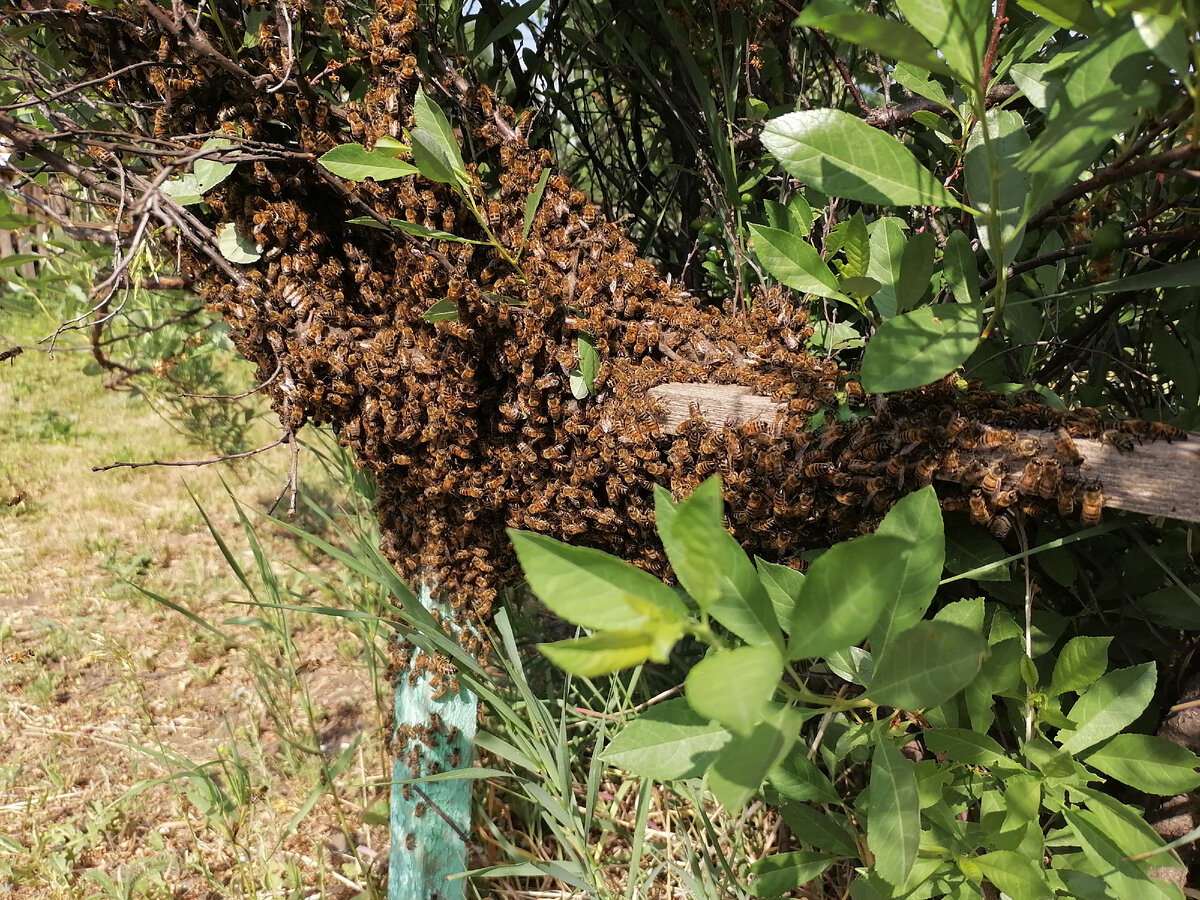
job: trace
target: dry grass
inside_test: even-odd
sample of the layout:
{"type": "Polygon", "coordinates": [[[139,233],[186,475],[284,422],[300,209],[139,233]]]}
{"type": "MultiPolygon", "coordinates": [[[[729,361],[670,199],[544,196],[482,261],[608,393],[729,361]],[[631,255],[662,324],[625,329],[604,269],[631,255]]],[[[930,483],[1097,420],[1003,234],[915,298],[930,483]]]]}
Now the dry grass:
{"type": "MultiPolygon", "coordinates": [[[[0,668],[0,881],[13,898],[282,896],[351,897],[380,874],[370,864],[386,859],[386,828],[363,826],[363,812],[384,797],[378,691],[363,663],[364,643],[340,623],[300,615],[272,623],[289,632],[296,646],[256,623],[220,625],[231,616],[256,616],[236,582],[188,492],[204,506],[249,571],[255,571],[222,478],[248,510],[265,510],[277,495],[288,462],[283,447],[247,463],[200,468],[149,468],[93,473],[90,468],[117,460],[194,459],[209,455],[145,405],[104,389],[82,373],[79,353],[25,354],[0,370],[0,657],[12,659],[0,668]],[[335,756],[354,746],[335,791],[322,791],[300,826],[292,821],[335,756]],[[225,640],[147,597],[139,588],[161,595],[222,629],[225,640]]],[[[279,575],[282,589],[313,598],[318,591],[302,573],[322,565],[285,534],[263,532],[269,558],[299,570],[279,575]]]]}

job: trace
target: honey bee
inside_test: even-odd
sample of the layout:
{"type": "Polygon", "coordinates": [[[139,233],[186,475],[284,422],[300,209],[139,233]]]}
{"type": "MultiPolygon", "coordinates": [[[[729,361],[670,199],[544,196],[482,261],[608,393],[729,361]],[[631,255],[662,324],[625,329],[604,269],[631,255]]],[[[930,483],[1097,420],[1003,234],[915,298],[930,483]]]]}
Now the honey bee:
{"type": "Polygon", "coordinates": [[[978,489],[970,493],[969,500],[970,514],[972,523],[980,525],[987,525],[991,520],[991,515],[989,511],[987,503],[982,494],[978,489]]]}
{"type": "Polygon", "coordinates": [[[938,471],[939,465],[937,458],[931,457],[920,460],[915,469],[915,475],[921,485],[927,485],[932,483],[934,474],[938,471]]]}
{"type": "Polygon", "coordinates": [[[986,449],[993,449],[1013,445],[1017,439],[1015,432],[1007,429],[995,429],[985,433],[979,437],[976,444],[979,448],[986,449]]]}
{"type": "Polygon", "coordinates": [[[1030,460],[1025,466],[1019,479],[1018,484],[1018,490],[1023,493],[1033,493],[1036,489],[1040,481],[1042,475],[1044,464],[1041,459],[1036,458],[1030,460]]]}
{"type": "Polygon", "coordinates": [[[1135,447],[1135,437],[1130,433],[1116,429],[1106,429],[1101,434],[1100,438],[1103,443],[1107,443],[1114,447],[1121,453],[1128,453],[1134,451],[1135,447]]]}
{"type": "Polygon", "coordinates": [[[1043,467],[1035,491],[1042,498],[1049,499],[1055,496],[1062,476],[1062,466],[1057,460],[1047,460],[1043,462],[1043,467]]]}
{"type": "Polygon", "coordinates": [[[27,499],[27,492],[23,490],[20,490],[7,501],[6,506],[10,507],[14,507],[19,505],[27,499]]]}
{"type": "Polygon", "coordinates": [[[993,495],[999,491],[1004,479],[1008,472],[1008,466],[1001,461],[995,461],[983,476],[980,485],[981,490],[989,495],[993,495]]]}
{"type": "Polygon", "coordinates": [[[1163,422],[1136,420],[1126,420],[1117,423],[1117,428],[1120,432],[1129,434],[1134,436],[1140,441],[1144,439],[1152,441],[1162,439],[1170,442],[1176,440],[1186,440],[1188,434],[1181,429],[1163,422]]]}
{"type": "Polygon", "coordinates": [[[898,443],[906,445],[920,443],[926,441],[929,435],[928,431],[923,428],[907,428],[897,430],[896,435],[896,439],[898,443]]]}
{"type": "Polygon", "coordinates": [[[2,663],[6,665],[14,665],[26,662],[34,659],[36,655],[35,649],[26,648],[17,651],[6,656],[2,663]]]}
{"type": "Polygon", "coordinates": [[[1080,453],[1076,444],[1068,431],[1064,428],[1058,428],[1054,449],[1061,459],[1069,465],[1079,465],[1084,462],[1084,458],[1080,453]]]}
{"type": "Polygon", "coordinates": [[[1043,446],[1041,440],[1036,438],[1025,438],[1017,441],[1011,448],[1009,452],[1010,457],[1014,459],[1026,459],[1035,456],[1041,451],[1043,446]]]}
{"type": "Polygon", "coordinates": [[[1084,485],[1084,491],[1080,519],[1081,523],[1086,526],[1093,526],[1101,523],[1104,500],[1100,482],[1093,480],[1084,485]]]}
{"type": "Polygon", "coordinates": [[[1076,495],[1078,486],[1075,482],[1068,483],[1064,481],[1060,481],[1057,493],[1057,505],[1058,511],[1061,516],[1069,516],[1074,512],[1076,495]]]}

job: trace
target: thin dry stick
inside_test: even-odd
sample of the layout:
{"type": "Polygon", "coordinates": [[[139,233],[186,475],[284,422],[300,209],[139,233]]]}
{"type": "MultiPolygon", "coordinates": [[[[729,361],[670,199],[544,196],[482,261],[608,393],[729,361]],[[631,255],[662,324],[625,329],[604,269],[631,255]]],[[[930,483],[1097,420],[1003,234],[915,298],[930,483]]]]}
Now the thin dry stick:
{"type": "Polygon", "coordinates": [[[92,467],[92,472],[99,472],[119,468],[137,468],[153,466],[172,467],[200,467],[228,461],[250,457],[274,448],[285,442],[291,437],[292,433],[290,429],[282,434],[278,439],[268,444],[252,450],[199,461],[160,461],[156,460],[143,462],[119,462],[103,466],[92,467]]]}

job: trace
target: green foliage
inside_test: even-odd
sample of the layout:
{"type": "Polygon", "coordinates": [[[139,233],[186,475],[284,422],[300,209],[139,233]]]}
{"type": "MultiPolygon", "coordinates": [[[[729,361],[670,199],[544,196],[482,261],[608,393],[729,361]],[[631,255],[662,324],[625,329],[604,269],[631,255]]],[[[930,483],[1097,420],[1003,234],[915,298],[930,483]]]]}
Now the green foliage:
{"type": "Polygon", "coordinates": [[[969,896],[986,883],[1014,898],[1047,898],[1094,884],[1093,894],[1179,897],[1177,890],[1150,877],[1151,860],[1169,863],[1164,844],[1132,808],[1091,787],[1106,777],[1146,792],[1170,795],[1200,785],[1200,757],[1160,738],[1126,731],[1151,702],[1156,676],[1154,663],[1109,669],[1109,637],[1075,636],[1062,643],[1031,624],[1022,630],[997,603],[973,598],[943,605],[930,619],[946,549],[942,515],[931,487],[910,494],[891,510],[874,535],[842,543],[816,557],[805,574],[745,555],[724,529],[719,479],[714,477],[678,503],[659,490],[656,523],[686,599],[644,573],[598,551],[572,548],[545,537],[511,532],[532,590],[554,611],[594,634],[540,647],[565,670],[589,677],[669,655],[679,665],[681,648],[698,641],[708,649],[684,677],[685,694],[632,717],[601,752],[605,761],[640,777],[675,783],[702,777],[713,798],[734,813],[759,796],[775,804],[802,847],[756,861],[749,890],[755,896],[772,896],[804,886],[847,858],[859,867],[854,897],[969,896]],[[863,685],[856,694],[832,672],[863,685]],[[869,634],[869,650],[857,646],[869,634]]]}

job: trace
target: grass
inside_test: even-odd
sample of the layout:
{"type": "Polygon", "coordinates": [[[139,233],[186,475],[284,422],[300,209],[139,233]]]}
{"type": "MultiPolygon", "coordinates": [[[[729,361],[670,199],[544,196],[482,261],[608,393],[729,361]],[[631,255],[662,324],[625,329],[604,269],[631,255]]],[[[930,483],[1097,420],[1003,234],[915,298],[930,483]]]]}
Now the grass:
{"type": "MultiPolygon", "coordinates": [[[[0,669],[0,886],[13,898],[132,897],[344,897],[378,895],[387,830],[364,823],[364,814],[386,794],[378,699],[381,686],[361,660],[375,650],[342,622],[301,614],[267,628],[237,604],[247,597],[213,540],[197,503],[212,517],[214,528],[232,534],[241,530],[229,490],[249,510],[265,510],[276,497],[288,463],[285,448],[247,463],[200,468],[91,469],[117,460],[196,459],[210,455],[146,404],[107,390],[83,372],[79,354],[25,352],[0,376],[0,658],[12,659],[0,669]],[[164,606],[155,595],[190,611],[192,620],[164,606]],[[335,760],[343,771],[333,780],[326,778],[335,760]]],[[[322,595],[305,572],[327,565],[281,530],[262,534],[263,552],[278,567],[277,588],[303,599],[322,595]]],[[[0,341],[29,343],[45,323],[30,320],[0,341]]],[[[250,574],[258,571],[245,543],[234,552],[250,574]]],[[[336,494],[316,466],[314,488],[336,494]]],[[[270,439],[266,422],[255,429],[270,439]]]]}
{"type": "MultiPolygon", "coordinates": [[[[288,462],[285,447],[243,463],[216,467],[90,470],[116,460],[197,459],[209,454],[147,405],[102,389],[73,355],[27,352],[0,374],[0,596],[0,655],[15,657],[0,670],[0,884],[13,898],[339,898],[380,896],[387,852],[386,805],[390,763],[382,742],[382,712],[391,705],[381,645],[395,614],[383,570],[366,501],[370,488],[341,456],[319,445],[302,455],[305,500],[296,525],[352,550],[359,571],[336,564],[303,539],[256,516],[274,502],[288,462]],[[366,611],[380,620],[333,618],[274,607],[312,604],[366,611]]],[[[478,785],[470,864],[477,872],[467,896],[641,898],[746,897],[744,865],[773,849],[780,823],[761,806],[730,822],[697,784],[666,789],[605,766],[599,754],[634,707],[680,681],[667,672],[589,682],[564,678],[528,648],[557,623],[512,604],[496,623],[494,664],[486,670],[461,660],[460,674],[485,700],[478,762],[511,775],[489,775],[478,785]]],[[[258,426],[259,444],[275,436],[265,421],[258,426]]]]}

